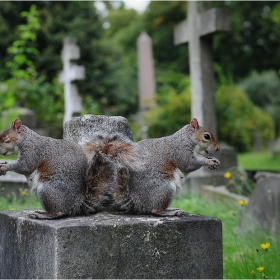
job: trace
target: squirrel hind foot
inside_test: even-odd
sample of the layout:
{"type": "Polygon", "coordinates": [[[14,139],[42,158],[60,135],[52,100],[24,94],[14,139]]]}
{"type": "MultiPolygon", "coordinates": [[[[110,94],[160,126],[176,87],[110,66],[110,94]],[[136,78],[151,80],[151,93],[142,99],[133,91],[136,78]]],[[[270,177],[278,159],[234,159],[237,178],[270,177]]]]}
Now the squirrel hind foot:
{"type": "Polygon", "coordinates": [[[181,217],[182,216],[187,213],[185,213],[185,212],[176,208],[168,208],[163,211],[161,211],[161,212],[154,209],[151,211],[151,215],[152,214],[156,216],[164,217],[177,216],[181,217]]]}
{"type": "Polygon", "coordinates": [[[35,219],[39,219],[50,220],[57,219],[67,216],[67,214],[60,212],[53,214],[51,214],[47,212],[43,211],[34,211],[34,213],[27,215],[30,217],[28,218],[35,219]]]}

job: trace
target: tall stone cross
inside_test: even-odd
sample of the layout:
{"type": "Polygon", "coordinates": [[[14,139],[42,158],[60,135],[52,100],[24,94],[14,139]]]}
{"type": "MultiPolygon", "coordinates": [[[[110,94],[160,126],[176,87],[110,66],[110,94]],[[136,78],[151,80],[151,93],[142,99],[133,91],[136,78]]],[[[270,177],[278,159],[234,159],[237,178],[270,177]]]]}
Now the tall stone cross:
{"type": "Polygon", "coordinates": [[[213,54],[212,45],[213,35],[220,32],[224,32],[229,30],[228,12],[224,10],[211,8],[211,2],[207,1],[188,1],[188,5],[187,19],[176,25],[174,29],[174,44],[176,45],[188,42],[189,44],[190,69],[192,102],[191,109],[191,116],[197,118],[200,124],[209,130],[217,137],[216,113],[215,98],[215,85],[213,63],[213,54]]]}
{"type": "Polygon", "coordinates": [[[76,44],[76,40],[73,38],[65,38],[61,56],[63,63],[63,71],[59,75],[59,82],[64,84],[64,91],[65,107],[64,118],[63,122],[71,120],[74,114],[80,114],[82,109],[81,100],[78,94],[78,88],[73,82],[77,80],[81,80],[85,78],[85,70],[84,66],[79,66],[74,64],[71,60],[76,60],[80,58],[80,49],[76,44]]]}

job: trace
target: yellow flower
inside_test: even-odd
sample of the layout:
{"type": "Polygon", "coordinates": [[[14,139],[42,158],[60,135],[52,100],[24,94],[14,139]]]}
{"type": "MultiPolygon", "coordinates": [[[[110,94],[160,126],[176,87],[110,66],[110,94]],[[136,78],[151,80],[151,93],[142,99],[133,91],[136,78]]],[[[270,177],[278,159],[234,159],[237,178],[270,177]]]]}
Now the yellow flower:
{"type": "Polygon", "coordinates": [[[262,274],[262,276],[264,279],[268,279],[268,277],[264,274],[262,274]]]}
{"type": "Polygon", "coordinates": [[[234,210],[230,210],[230,213],[233,214],[234,214],[234,210]]]}
{"type": "Polygon", "coordinates": [[[238,201],[241,206],[244,206],[246,203],[246,201],[244,200],[240,200],[238,201]]]}
{"type": "Polygon", "coordinates": [[[264,270],[264,266],[263,266],[256,268],[257,270],[262,271],[264,270]]]}
{"type": "Polygon", "coordinates": [[[255,271],[253,270],[252,269],[251,274],[255,275],[255,271]]]}
{"type": "Polygon", "coordinates": [[[266,250],[270,247],[270,243],[268,242],[267,242],[263,244],[260,244],[261,248],[265,250],[266,250]]]}
{"type": "Polygon", "coordinates": [[[245,178],[244,175],[241,175],[240,178],[242,180],[245,178]]]}
{"type": "Polygon", "coordinates": [[[23,190],[21,193],[22,196],[25,196],[27,194],[26,190],[23,190]]]}
{"type": "Polygon", "coordinates": [[[8,210],[16,210],[16,208],[13,208],[13,207],[8,210]]]}
{"type": "Polygon", "coordinates": [[[231,173],[230,172],[226,172],[224,175],[224,177],[228,179],[231,178],[231,173]]]}

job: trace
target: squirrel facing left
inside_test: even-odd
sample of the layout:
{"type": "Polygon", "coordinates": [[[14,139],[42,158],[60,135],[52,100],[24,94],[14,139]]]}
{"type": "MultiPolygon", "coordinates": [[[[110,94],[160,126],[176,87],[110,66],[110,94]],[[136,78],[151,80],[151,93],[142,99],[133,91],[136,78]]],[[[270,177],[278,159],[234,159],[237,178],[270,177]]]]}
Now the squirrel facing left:
{"type": "MultiPolygon", "coordinates": [[[[71,216],[83,214],[96,213],[104,205],[112,202],[111,191],[107,190],[93,198],[90,176],[86,174],[93,171],[90,167],[93,162],[88,163],[88,159],[86,154],[82,147],[72,141],[41,136],[21,123],[20,119],[15,119],[9,129],[0,134],[0,154],[6,156],[17,154],[18,158],[15,162],[9,163],[5,162],[0,164],[0,176],[6,174],[6,171],[13,171],[17,173],[25,175],[32,194],[37,198],[45,211],[36,211],[28,216],[35,219],[55,219],[66,216],[71,216]]],[[[139,163],[142,158],[141,154],[136,145],[133,141],[119,135],[114,135],[103,139],[101,135],[97,135],[96,141],[90,145],[90,150],[94,147],[109,154],[113,153],[116,160],[121,165],[127,166],[132,170],[138,170],[135,166],[135,162],[139,163]]],[[[101,170],[97,170],[97,175],[101,172],[103,176],[115,177],[110,173],[110,169],[105,168],[101,170]]],[[[127,168],[122,167],[123,174],[122,178],[125,178],[127,168]]],[[[90,173],[90,175],[95,176],[95,174],[90,173]]]]}
{"type": "Polygon", "coordinates": [[[87,168],[87,160],[85,155],[80,146],[70,141],[42,136],[22,124],[20,119],[16,119],[9,128],[0,135],[0,154],[7,156],[17,154],[18,158],[15,162],[9,163],[0,163],[0,175],[5,175],[7,171],[13,171],[17,173],[25,175],[32,194],[36,196],[45,211],[35,211],[30,217],[36,219],[54,219],[66,216],[70,216],[82,213],[85,206],[85,176],[87,168]]]}

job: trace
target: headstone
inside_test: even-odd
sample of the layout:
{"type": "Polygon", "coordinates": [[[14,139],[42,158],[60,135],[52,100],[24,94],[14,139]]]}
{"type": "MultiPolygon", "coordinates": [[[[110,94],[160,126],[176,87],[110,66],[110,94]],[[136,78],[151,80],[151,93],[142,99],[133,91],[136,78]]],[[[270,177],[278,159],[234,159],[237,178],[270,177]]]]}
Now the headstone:
{"type": "Polygon", "coordinates": [[[71,60],[76,60],[80,58],[80,49],[76,44],[76,40],[73,38],[65,38],[62,53],[63,68],[63,72],[60,73],[59,78],[59,82],[64,84],[64,98],[65,103],[64,122],[71,120],[74,114],[80,114],[82,109],[81,100],[78,94],[78,88],[73,82],[77,80],[81,80],[85,78],[85,70],[84,66],[79,66],[74,64],[71,60]]]}
{"type": "Polygon", "coordinates": [[[0,278],[25,279],[128,279],[219,279],[223,277],[222,242],[222,225],[220,220],[214,218],[191,214],[187,214],[181,217],[161,217],[137,215],[99,213],[95,215],[80,217],[74,217],[56,220],[33,220],[27,217],[31,210],[7,211],[0,213],[0,278]]]}
{"type": "Polygon", "coordinates": [[[119,116],[114,116],[92,115],[88,114],[80,117],[76,117],[69,121],[65,123],[64,128],[63,138],[74,142],[80,144],[86,142],[90,142],[95,136],[98,133],[105,134],[103,133],[112,134],[119,133],[124,135],[128,137],[129,139],[133,140],[132,133],[128,122],[126,118],[119,116]]]}
{"type": "Polygon", "coordinates": [[[191,90],[192,98],[191,113],[192,117],[196,117],[201,125],[211,131],[217,137],[216,116],[215,93],[215,88],[213,64],[213,54],[212,45],[213,35],[220,32],[228,31],[229,27],[227,11],[219,9],[211,9],[211,1],[188,1],[188,12],[187,19],[175,26],[174,33],[174,43],[176,45],[188,42],[189,44],[190,64],[191,90]]]}
{"type": "Polygon", "coordinates": [[[246,233],[247,232],[252,233],[258,228],[269,232],[273,234],[280,235],[280,174],[276,174],[267,172],[258,172],[255,176],[257,183],[255,188],[250,198],[250,202],[248,204],[242,212],[240,218],[239,230],[246,233]]]}
{"type": "Polygon", "coordinates": [[[31,129],[34,129],[36,126],[35,118],[35,114],[33,110],[26,108],[19,108],[19,116],[18,116],[21,120],[23,124],[31,129]]]}
{"type": "Polygon", "coordinates": [[[140,36],[138,37],[137,42],[138,66],[138,76],[139,98],[140,110],[144,110],[155,106],[155,96],[156,88],[154,72],[153,59],[152,44],[151,39],[146,32],[142,32],[140,36]]]}

